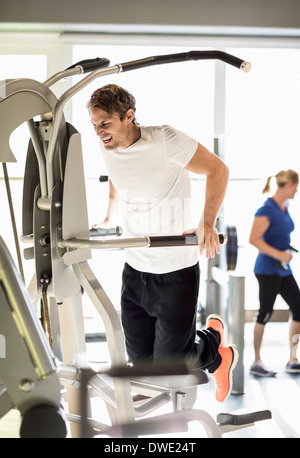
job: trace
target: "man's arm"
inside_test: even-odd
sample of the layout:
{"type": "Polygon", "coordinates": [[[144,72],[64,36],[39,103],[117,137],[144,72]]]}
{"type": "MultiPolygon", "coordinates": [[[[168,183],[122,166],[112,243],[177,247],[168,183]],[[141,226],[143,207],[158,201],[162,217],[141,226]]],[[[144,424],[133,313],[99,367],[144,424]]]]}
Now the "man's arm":
{"type": "Polygon", "coordinates": [[[216,220],[226,193],[227,186],[229,178],[229,172],[228,168],[223,161],[199,143],[197,149],[193,157],[185,168],[193,173],[206,175],[206,186],[204,210],[202,215],[196,232],[198,237],[200,254],[202,254],[204,249],[207,258],[215,256],[216,251],[218,255],[220,251],[220,246],[217,231],[215,227],[216,220]]]}

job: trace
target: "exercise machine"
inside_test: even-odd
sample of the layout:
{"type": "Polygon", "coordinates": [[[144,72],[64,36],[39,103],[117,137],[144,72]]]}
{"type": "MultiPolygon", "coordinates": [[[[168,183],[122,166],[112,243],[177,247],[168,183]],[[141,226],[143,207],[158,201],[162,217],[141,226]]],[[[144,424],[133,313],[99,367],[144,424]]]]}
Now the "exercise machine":
{"type": "Polygon", "coordinates": [[[61,408],[61,389],[55,359],[47,341],[46,336],[41,326],[27,290],[16,268],[9,252],[2,238],[0,236],[0,333],[3,338],[5,351],[1,353],[0,362],[0,379],[3,384],[0,390],[0,418],[13,408],[17,407],[22,415],[21,437],[65,437],[67,433],[64,414],[61,408]]]}
{"type": "MultiPolygon", "coordinates": [[[[156,370],[153,365],[141,372],[128,368],[122,329],[117,312],[89,265],[92,250],[133,247],[147,247],[197,244],[197,236],[143,237],[130,238],[118,237],[98,240],[91,236],[89,228],[80,134],[64,118],[64,109],[66,102],[93,80],[105,75],[135,70],[147,66],[202,59],[219,59],[246,72],[250,70],[250,64],[236,57],[220,51],[193,51],[185,53],[156,56],[111,66],[107,58],[98,58],[80,62],[54,75],[43,83],[34,80],[21,78],[0,83],[0,123],[1,127],[0,146],[0,162],[16,161],[9,146],[9,137],[12,131],[22,123],[27,122],[30,134],[24,177],[23,200],[22,241],[32,245],[24,250],[25,259],[33,258],[35,262],[35,274],[29,286],[30,300],[15,272],[8,284],[17,281],[25,299],[24,307],[16,314],[11,306],[13,299],[7,301],[6,314],[2,318],[2,303],[0,309],[1,335],[8,336],[14,326],[16,334],[24,335],[22,326],[26,321],[27,309],[32,311],[32,304],[41,299],[47,340],[38,329],[39,325],[33,317],[28,326],[27,336],[35,329],[37,337],[26,349],[28,356],[18,373],[13,371],[8,378],[5,366],[8,361],[0,361],[0,375],[4,381],[7,393],[29,386],[34,405],[50,404],[58,410],[57,381],[66,388],[66,412],[72,437],[90,437],[103,432],[108,435],[140,435],[151,429],[151,420],[142,418],[167,402],[173,402],[173,414],[156,416],[155,421],[161,431],[175,421],[181,425],[195,419],[203,424],[209,437],[220,437],[225,430],[234,429],[264,418],[270,418],[270,412],[254,413],[247,417],[225,416],[216,421],[204,411],[193,409],[198,385],[208,381],[206,372],[174,367],[159,368],[154,378],[148,375],[156,370]],[[82,288],[87,294],[103,321],[112,369],[90,374],[87,363],[82,308],[82,288]],[[89,419],[91,392],[96,393],[104,400],[112,425],[104,425],[89,419]],[[42,348],[47,354],[47,363],[50,367],[43,371],[35,370],[36,377],[24,375],[29,365],[34,373],[35,364],[29,360],[29,349],[39,354],[42,348]],[[89,73],[57,99],[50,87],[60,79],[89,73]],[[137,407],[132,394],[133,390],[146,396],[146,402],[137,407]],[[54,388],[45,394],[42,387],[48,379],[52,379],[54,388]],[[84,426],[93,422],[92,431],[84,426]],[[34,383],[22,384],[22,380],[29,380],[34,383]],[[165,374],[177,375],[173,380],[165,374]],[[7,318],[10,313],[14,317],[14,321],[7,318]],[[76,212],[73,206],[76,201],[76,212]]],[[[4,401],[7,407],[0,409],[0,414],[13,406],[19,408],[25,421],[27,409],[20,400],[12,395],[0,396],[0,407],[4,401]]],[[[17,339],[11,356],[17,365],[21,356],[17,339]]],[[[8,264],[13,268],[12,260],[7,260],[8,264]]],[[[40,431],[33,431],[31,435],[38,435],[40,431]]]]}

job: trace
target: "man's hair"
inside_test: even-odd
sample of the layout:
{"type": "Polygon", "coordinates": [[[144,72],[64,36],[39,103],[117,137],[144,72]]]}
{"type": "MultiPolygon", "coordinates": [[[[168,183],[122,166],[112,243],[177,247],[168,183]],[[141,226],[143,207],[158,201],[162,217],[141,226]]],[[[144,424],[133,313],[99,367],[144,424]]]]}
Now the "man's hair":
{"type": "MultiPolygon", "coordinates": [[[[133,95],[126,90],[114,84],[108,84],[94,91],[87,105],[87,109],[96,108],[100,109],[111,115],[115,113],[119,114],[120,119],[122,122],[129,108],[136,112],[136,101],[133,95]]],[[[134,116],[133,125],[137,123],[136,119],[134,116]]]]}

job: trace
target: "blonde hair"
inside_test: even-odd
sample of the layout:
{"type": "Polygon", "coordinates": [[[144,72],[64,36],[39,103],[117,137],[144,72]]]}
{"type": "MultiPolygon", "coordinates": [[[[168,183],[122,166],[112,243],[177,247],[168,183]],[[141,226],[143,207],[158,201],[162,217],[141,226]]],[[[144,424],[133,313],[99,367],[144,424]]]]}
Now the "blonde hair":
{"type": "Polygon", "coordinates": [[[299,177],[298,173],[293,170],[289,169],[287,170],[283,170],[279,172],[275,175],[268,177],[267,181],[264,187],[262,193],[266,193],[270,192],[271,187],[270,186],[270,182],[272,178],[276,178],[276,183],[278,187],[282,187],[289,182],[292,182],[293,184],[298,183],[299,179],[299,177]]]}

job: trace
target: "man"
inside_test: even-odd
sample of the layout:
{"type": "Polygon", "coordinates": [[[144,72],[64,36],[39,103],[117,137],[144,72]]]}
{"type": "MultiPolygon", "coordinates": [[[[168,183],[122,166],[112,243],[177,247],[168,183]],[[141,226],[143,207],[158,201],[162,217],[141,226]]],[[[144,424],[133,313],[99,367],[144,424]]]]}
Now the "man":
{"type": "Polygon", "coordinates": [[[216,384],[216,399],[221,402],[229,397],[232,386],[232,372],[237,363],[238,353],[234,346],[225,346],[223,319],[214,314],[207,318],[206,329],[196,332],[196,318],[199,287],[199,252],[208,258],[219,254],[220,247],[215,222],[224,197],[228,181],[228,168],[222,161],[195,140],[169,126],[144,127],[137,124],[135,117],[135,99],[131,93],[113,83],[96,90],[87,104],[95,132],[100,140],[100,144],[110,181],[109,208],[104,224],[108,225],[116,211],[118,199],[122,203],[124,232],[130,236],[197,232],[199,246],[148,248],[131,248],[126,250],[126,259],[122,279],[121,313],[128,357],[134,363],[141,361],[159,361],[191,357],[203,368],[210,372],[216,384]],[[191,194],[189,172],[206,175],[206,189],[204,210],[197,229],[193,228],[190,204],[191,194]]]}

